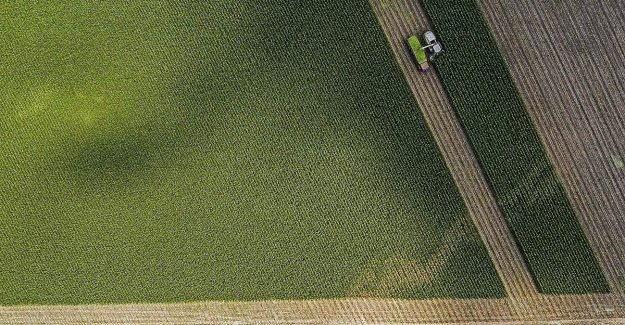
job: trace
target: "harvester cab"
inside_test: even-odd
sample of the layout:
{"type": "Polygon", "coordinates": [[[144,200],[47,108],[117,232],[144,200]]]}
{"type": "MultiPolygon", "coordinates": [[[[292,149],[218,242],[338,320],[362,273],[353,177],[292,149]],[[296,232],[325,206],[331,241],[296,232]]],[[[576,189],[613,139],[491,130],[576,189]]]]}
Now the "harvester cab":
{"type": "Polygon", "coordinates": [[[437,55],[438,55],[443,52],[443,48],[442,45],[437,39],[435,35],[432,31],[428,31],[426,32],[425,32],[423,37],[426,45],[422,48],[425,50],[429,53],[429,58],[431,62],[437,55]]]}
{"type": "Polygon", "coordinates": [[[443,52],[442,44],[438,41],[436,37],[432,31],[428,31],[423,34],[424,46],[422,44],[417,36],[413,35],[408,38],[408,44],[414,58],[417,63],[420,70],[425,71],[429,69],[429,61],[433,61],[436,56],[443,52]]]}

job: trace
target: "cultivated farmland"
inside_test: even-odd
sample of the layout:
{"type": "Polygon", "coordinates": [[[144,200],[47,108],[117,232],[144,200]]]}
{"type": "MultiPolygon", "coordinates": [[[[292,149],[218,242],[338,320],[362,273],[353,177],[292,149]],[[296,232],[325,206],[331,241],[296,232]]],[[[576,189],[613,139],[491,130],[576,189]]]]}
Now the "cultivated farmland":
{"type": "Polygon", "coordinates": [[[371,5],[385,33],[416,99],[443,153],[445,159],[465,201],[477,229],[484,242],[509,296],[516,297],[536,295],[537,291],[523,258],[490,190],[475,156],[449,101],[440,80],[434,72],[422,73],[418,71],[415,61],[406,48],[406,38],[430,29],[429,23],[421,6],[412,0],[384,1],[370,0],[371,5]]]}
{"type": "Polygon", "coordinates": [[[436,61],[436,66],[453,105],[481,164],[487,179],[529,265],[539,289],[544,293],[560,294],[571,293],[607,292],[609,288],[559,179],[554,171],[530,118],[507,70],[505,63],[475,2],[459,0],[422,0],[423,5],[448,50],[447,54],[436,61]]]}
{"type": "MultiPolygon", "coordinates": [[[[618,79],[604,78],[603,83],[595,83],[600,74],[614,76],[621,74],[619,62],[609,62],[620,57],[609,50],[607,39],[622,44],[622,17],[618,17],[619,2],[584,3],[580,1],[573,3],[552,2],[531,4],[532,8],[503,2],[480,0],[480,4],[500,46],[542,139],[559,172],[588,232],[592,244],[598,249],[612,285],[622,272],[622,241],[619,187],[622,164],[619,137],[613,137],[624,129],[618,126],[618,115],[621,107],[608,104],[612,101],[619,103],[621,92],[602,93],[603,89],[619,89],[618,79]],[[598,35],[603,55],[594,55],[595,60],[585,61],[592,75],[554,63],[571,61],[576,51],[553,51],[554,47],[579,40],[575,35],[578,29],[598,35]],[[536,35],[536,30],[559,36],[548,42],[528,41],[528,35],[536,35]],[[553,58],[543,58],[549,65],[533,63],[527,70],[528,59],[539,53],[554,53],[553,58]],[[585,79],[583,83],[569,81],[549,87],[553,80],[566,81],[572,76],[585,79]],[[571,104],[572,89],[581,94],[585,101],[571,104]],[[601,95],[597,98],[588,98],[588,88],[601,95]],[[563,34],[564,26],[574,34],[563,34]],[[536,45],[535,49],[525,45],[536,45]]],[[[0,324],[78,324],[91,323],[158,324],[251,323],[324,323],[361,324],[365,323],[468,322],[476,324],[622,324],[625,308],[622,295],[600,294],[563,296],[551,295],[506,299],[461,299],[409,300],[360,298],[286,301],[234,302],[204,302],[198,303],[59,306],[28,306],[0,307],[0,324]]],[[[463,137],[457,135],[444,97],[441,104],[420,93],[415,93],[418,102],[433,105],[423,110],[465,199],[482,191],[462,183],[480,184],[479,180],[471,180],[475,175],[471,158],[463,149],[463,137]],[[453,153],[458,153],[457,158],[470,160],[464,164],[454,160],[453,153]],[[451,127],[444,132],[436,129],[441,126],[451,127]],[[444,142],[450,140],[461,143],[444,142]]],[[[393,47],[393,31],[386,27],[398,27],[402,30],[422,27],[421,8],[412,2],[384,0],[381,6],[391,18],[400,2],[403,7],[393,22],[383,26],[393,47]]],[[[364,292],[379,293],[389,289],[389,279],[414,281],[410,273],[429,278],[433,273],[421,273],[424,269],[408,267],[414,262],[394,256],[377,265],[399,262],[401,273],[393,273],[384,268],[379,273],[384,284],[364,292]]],[[[436,80],[430,76],[414,77],[402,62],[402,53],[396,53],[407,79],[413,88],[418,80],[436,80]]],[[[453,238],[464,233],[453,226],[443,236],[442,243],[454,242],[453,238]]],[[[485,206],[482,215],[492,212],[487,194],[473,198],[485,206]]],[[[436,254],[445,257],[450,245],[442,244],[436,254]]],[[[15,205],[0,206],[0,212],[13,212],[15,205]]],[[[12,179],[1,178],[2,186],[10,186],[12,179]]],[[[478,203],[469,208],[473,216],[478,203]]],[[[2,226],[11,224],[11,220],[2,220],[2,226]]],[[[363,284],[362,275],[354,284],[363,284]]],[[[10,53],[10,45],[0,53],[10,53]]],[[[1,125],[0,132],[5,132],[6,123],[1,125]]],[[[430,258],[428,262],[446,258],[430,258]]],[[[4,14],[9,10],[0,6],[4,14]]],[[[434,97],[441,95],[434,89],[434,97]]],[[[387,18],[378,16],[381,22],[387,18]]]]}
{"type": "Polygon", "coordinates": [[[546,1],[503,2],[480,0],[479,4],[510,69],[511,73],[549,154],[569,194],[610,283],[613,291],[622,293],[625,289],[625,224],[622,217],[625,213],[625,172],[622,161],[625,150],[625,90],[622,83],[625,78],[625,8],[622,1],[574,1],[560,2],[546,1]]]}
{"type": "MultiPolygon", "coordinates": [[[[411,1],[379,1],[371,0],[371,4],[385,32],[417,100],[442,150],[480,233],[486,242],[494,262],[509,294],[509,299],[474,301],[463,300],[428,302],[414,302],[392,306],[398,312],[379,318],[387,321],[391,318],[400,323],[402,318],[394,318],[390,315],[402,315],[409,318],[408,314],[415,313],[415,318],[423,321],[452,322],[516,319],[536,324],[538,320],[572,318],[597,318],[606,323],[605,318],[619,317],[625,310],[623,295],[613,294],[560,296],[539,295],[524,270],[523,262],[514,249],[515,243],[508,238],[506,225],[500,223],[503,219],[492,199],[492,194],[483,189],[479,167],[474,164],[474,158],[466,139],[443,89],[435,74],[419,72],[405,47],[405,40],[407,36],[430,28],[421,6],[411,1]]],[[[371,301],[362,303],[372,306],[371,301]]],[[[383,313],[376,311],[378,315],[383,313]]]]}
{"type": "Polygon", "coordinates": [[[210,300],[301,299],[353,296],[383,296],[410,298],[453,297],[502,297],[505,293],[436,144],[398,68],[367,3],[274,1],[253,3],[223,0],[204,2],[108,2],[2,6],[2,39],[0,140],[2,177],[0,181],[0,304],[60,304],[210,300]]]}

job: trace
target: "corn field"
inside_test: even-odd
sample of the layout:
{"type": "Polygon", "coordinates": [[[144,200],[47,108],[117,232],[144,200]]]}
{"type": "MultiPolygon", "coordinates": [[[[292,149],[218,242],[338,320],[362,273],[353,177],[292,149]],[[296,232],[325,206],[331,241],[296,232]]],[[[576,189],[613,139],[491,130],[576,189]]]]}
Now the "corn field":
{"type": "Polygon", "coordinates": [[[505,293],[429,129],[411,95],[366,1],[356,5],[333,1],[246,3],[225,0],[206,3],[182,2],[86,3],[74,6],[25,4],[2,9],[6,16],[0,26],[8,42],[3,44],[1,133],[0,228],[1,233],[0,304],[63,304],[373,297],[427,298],[438,297],[502,297],[505,293]]]}
{"type": "Polygon", "coordinates": [[[423,0],[423,4],[448,51],[435,64],[442,81],[502,211],[512,230],[540,291],[551,294],[584,293],[606,293],[609,288],[568,197],[546,153],[536,130],[489,29],[475,1],[435,1],[423,0]]]}

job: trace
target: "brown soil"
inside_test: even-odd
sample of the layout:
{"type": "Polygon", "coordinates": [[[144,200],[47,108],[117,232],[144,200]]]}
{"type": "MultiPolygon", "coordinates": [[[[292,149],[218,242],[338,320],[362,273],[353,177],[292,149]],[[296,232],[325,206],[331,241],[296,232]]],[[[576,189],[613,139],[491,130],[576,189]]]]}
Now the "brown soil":
{"type": "Polygon", "coordinates": [[[572,202],[589,239],[614,292],[623,293],[625,284],[625,171],[620,163],[625,155],[625,51],[625,2],[617,0],[542,1],[536,0],[516,1],[477,0],[504,56],[519,91],[572,202]]]}
{"type": "Polygon", "coordinates": [[[449,323],[470,322],[474,324],[555,324],[559,323],[584,324],[607,324],[625,321],[625,301],[606,295],[584,296],[537,297],[517,300],[503,299],[479,300],[403,300],[363,298],[357,299],[294,301],[217,302],[163,304],[136,304],[101,306],[94,305],[78,306],[44,306],[0,307],[0,324],[26,325],[43,324],[59,325],[90,324],[272,324],[348,324],[449,323]]]}

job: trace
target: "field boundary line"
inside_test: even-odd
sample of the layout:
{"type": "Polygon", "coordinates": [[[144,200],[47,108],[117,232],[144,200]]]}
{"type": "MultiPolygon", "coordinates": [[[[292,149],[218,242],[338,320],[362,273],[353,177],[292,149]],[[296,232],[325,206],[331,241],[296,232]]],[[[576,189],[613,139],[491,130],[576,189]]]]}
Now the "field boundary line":
{"type": "Polygon", "coordinates": [[[29,324],[115,324],[219,324],[223,323],[254,324],[283,324],[287,323],[314,324],[416,324],[443,323],[502,324],[553,324],[557,322],[576,323],[589,320],[601,324],[625,318],[625,298],[612,295],[586,295],[581,296],[562,296],[509,299],[411,300],[360,298],[290,301],[225,302],[216,301],[208,302],[148,304],[55,306],[26,306],[0,307],[0,324],[24,325],[29,324]],[[524,308],[519,308],[514,304],[522,304],[524,308]]]}

